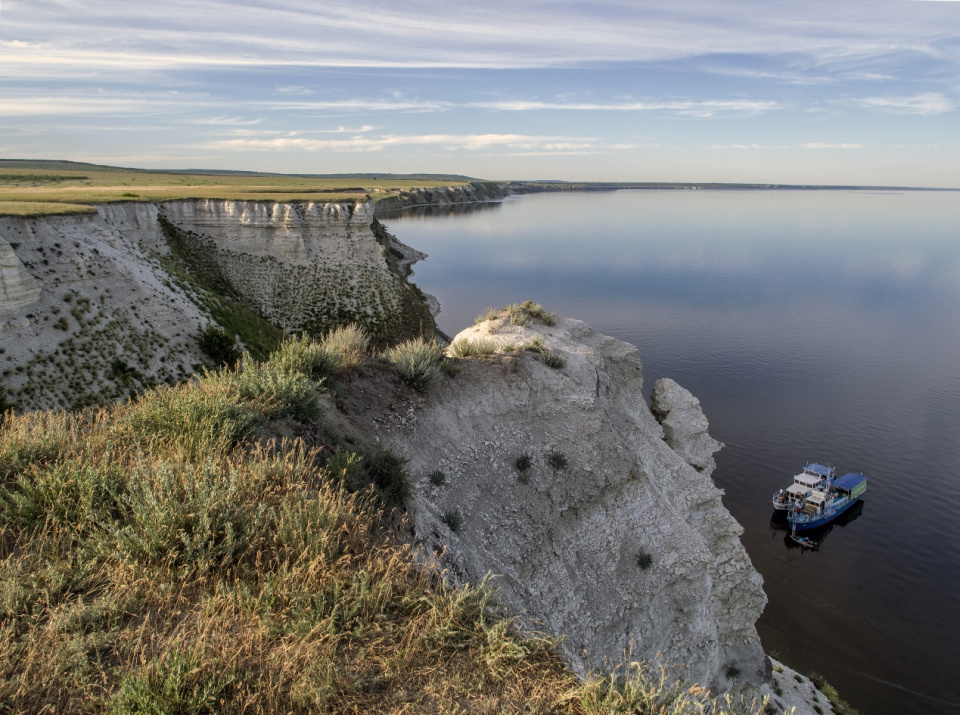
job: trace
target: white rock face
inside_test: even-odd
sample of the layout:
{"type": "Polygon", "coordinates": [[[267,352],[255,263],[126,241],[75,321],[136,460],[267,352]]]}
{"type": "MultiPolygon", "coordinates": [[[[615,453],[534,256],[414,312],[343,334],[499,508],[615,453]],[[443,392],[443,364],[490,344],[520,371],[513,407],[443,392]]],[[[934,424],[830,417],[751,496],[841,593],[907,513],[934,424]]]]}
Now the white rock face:
{"type": "Polygon", "coordinates": [[[7,315],[29,307],[40,300],[41,284],[27,271],[9,243],[5,241],[0,241],[0,316],[7,315]]]}
{"type": "Polygon", "coordinates": [[[485,338],[505,347],[523,345],[538,335],[568,361],[562,369],[547,368],[533,352],[464,360],[458,377],[446,380],[405,416],[370,424],[380,438],[408,456],[414,484],[408,507],[415,533],[428,549],[445,550],[445,562],[460,579],[476,583],[491,573],[506,606],[549,633],[565,636],[563,651],[577,669],[592,669],[625,659],[666,660],[683,666],[682,677],[722,690],[766,681],[769,667],[754,626],[766,602],[760,579],[738,539],[743,530],[721,504],[722,491],[665,443],[663,431],[643,400],[641,364],[635,347],[595,332],[579,321],[562,319],[553,327],[520,327],[491,320],[463,331],[457,338],[485,338]],[[521,455],[529,455],[533,467],[524,475],[514,465],[521,455]],[[548,462],[551,452],[562,453],[568,464],[558,470],[548,462]],[[445,474],[447,484],[435,487],[428,476],[437,469],[445,474]],[[456,514],[463,520],[457,532],[449,528],[456,514]],[[643,554],[651,556],[649,568],[643,568],[643,554]]]}
{"type": "Polygon", "coordinates": [[[374,235],[372,204],[292,203],[210,200],[182,200],[156,204],[130,202],[101,205],[93,215],[0,218],[0,362],[6,395],[21,409],[67,408],[107,402],[143,385],[186,378],[203,359],[195,337],[213,319],[168,275],[160,260],[173,250],[162,219],[182,228],[180,247],[198,258],[200,266],[232,286],[237,299],[290,332],[353,321],[388,326],[419,305],[429,321],[420,299],[399,275],[424,256],[386,234],[374,235]],[[399,268],[391,268],[386,258],[388,251],[399,268]]]}
{"type": "Polygon", "coordinates": [[[257,201],[195,200],[163,203],[162,216],[187,234],[183,240],[216,266],[217,270],[258,312],[285,331],[321,333],[335,325],[350,322],[361,323],[377,337],[378,330],[385,332],[415,308],[420,297],[412,296],[410,287],[397,274],[409,270],[409,263],[424,258],[425,254],[408,249],[384,231],[374,235],[373,203],[320,203],[306,202],[280,203],[257,201]],[[387,259],[388,252],[402,263],[394,273],[387,259]]]}
{"type": "Polygon", "coordinates": [[[689,464],[698,470],[712,473],[716,466],[712,455],[721,449],[724,445],[710,436],[708,432],[709,424],[702,411],[699,400],[688,391],[669,378],[662,378],[655,383],[651,398],[653,412],[663,428],[665,442],[689,464]]]}
{"type": "Polygon", "coordinates": [[[6,396],[20,409],[63,408],[103,403],[121,397],[139,385],[184,378],[201,359],[195,336],[208,319],[169,278],[163,268],[144,246],[161,244],[156,205],[128,203],[100,206],[97,214],[0,218],[0,262],[3,266],[4,291],[0,298],[0,364],[6,396]]]}

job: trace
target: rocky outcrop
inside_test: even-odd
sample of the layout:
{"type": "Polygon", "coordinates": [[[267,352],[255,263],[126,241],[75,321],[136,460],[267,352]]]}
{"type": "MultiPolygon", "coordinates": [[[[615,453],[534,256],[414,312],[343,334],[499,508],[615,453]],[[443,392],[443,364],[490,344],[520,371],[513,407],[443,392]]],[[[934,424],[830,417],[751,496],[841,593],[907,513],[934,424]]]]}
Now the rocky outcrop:
{"type": "Polygon", "coordinates": [[[664,433],[643,400],[641,363],[635,347],[592,331],[580,321],[560,319],[555,326],[514,326],[502,318],[471,327],[456,338],[492,341],[503,352],[493,357],[462,360],[462,371],[393,419],[373,419],[366,427],[408,457],[414,487],[407,503],[413,530],[427,550],[443,551],[445,564],[458,579],[477,583],[490,573],[504,604],[534,627],[564,637],[562,651],[581,672],[625,659],[667,660],[683,667],[682,677],[721,689],[765,682],[769,667],[754,626],[766,602],[759,577],[738,539],[743,530],[721,504],[721,494],[705,471],[696,470],[664,441],[664,433]],[[561,369],[549,368],[537,353],[517,349],[537,338],[567,361],[561,369]]]}
{"type": "Polygon", "coordinates": [[[393,210],[425,205],[442,206],[461,203],[471,203],[502,200],[511,193],[502,185],[494,182],[475,182],[459,186],[428,188],[418,188],[402,191],[396,196],[389,197],[379,200],[376,204],[377,212],[393,210]]]}
{"type": "Polygon", "coordinates": [[[651,407],[654,415],[663,428],[665,442],[689,464],[699,471],[710,473],[715,469],[716,465],[712,455],[723,447],[723,444],[711,437],[708,432],[709,424],[701,408],[699,400],[688,391],[669,378],[662,378],[655,383],[651,397],[651,407]]]}

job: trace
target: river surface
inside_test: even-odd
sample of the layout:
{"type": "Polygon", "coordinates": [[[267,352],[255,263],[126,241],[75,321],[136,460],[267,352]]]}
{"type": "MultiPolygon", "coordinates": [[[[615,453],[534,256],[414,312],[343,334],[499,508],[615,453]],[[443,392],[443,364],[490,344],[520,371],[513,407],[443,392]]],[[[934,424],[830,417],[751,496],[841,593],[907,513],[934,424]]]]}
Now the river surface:
{"type": "Polygon", "coordinates": [[[960,713],[960,257],[960,193],[823,191],[621,191],[527,195],[491,205],[397,212],[381,219],[401,240],[430,255],[415,267],[414,282],[441,301],[440,328],[454,336],[487,307],[531,299],[564,316],[582,319],[597,330],[637,345],[643,362],[646,393],[659,377],[671,377],[699,397],[715,437],[725,443],[713,478],[726,493],[723,502],[744,527],[743,542],[763,580],[770,601],[757,626],[766,650],[801,672],[823,674],[861,713],[960,713]],[[860,470],[870,478],[862,510],[827,534],[816,552],[787,547],[784,531],[773,528],[770,497],[810,460],[835,463],[839,474],[860,470]]]}

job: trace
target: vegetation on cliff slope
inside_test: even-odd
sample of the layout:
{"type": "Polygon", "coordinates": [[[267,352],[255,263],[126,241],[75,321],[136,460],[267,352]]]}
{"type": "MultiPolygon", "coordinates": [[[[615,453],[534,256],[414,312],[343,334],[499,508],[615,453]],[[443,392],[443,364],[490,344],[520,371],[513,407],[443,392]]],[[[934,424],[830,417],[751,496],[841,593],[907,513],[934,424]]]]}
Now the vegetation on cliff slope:
{"type": "Polygon", "coordinates": [[[343,394],[359,371],[393,371],[387,362],[356,353],[363,336],[340,334],[321,342],[291,340],[264,363],[246,356],[240,369],[215,371],[178,386],[159,386],[133,401],[97,410],[6,415],[0,433],[0,708],[13,711],[151,713],[256,712],[446,712],[697,713],[712,710],[705,690],[676,684],[638,668],[583,683],[564,667],[550,640],[521,633],[496,608],[491,591],[483,585],[453,589],[402,541],[397,514],[386,511],[385,500],[402,491],[403,460],[358,443],[349,451],[324,442],[324,410],[336,409],[324,393],[332,379],[343,394]]]}

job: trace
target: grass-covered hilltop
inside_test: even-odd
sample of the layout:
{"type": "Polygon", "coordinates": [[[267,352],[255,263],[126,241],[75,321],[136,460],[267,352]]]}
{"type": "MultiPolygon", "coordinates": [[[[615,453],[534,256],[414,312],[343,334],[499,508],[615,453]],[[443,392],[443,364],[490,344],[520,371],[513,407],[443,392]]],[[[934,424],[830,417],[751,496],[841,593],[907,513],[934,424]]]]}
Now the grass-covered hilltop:
{"type": "Polygon", "coordinates": [[[456,176],[291,176],[221,172],[153,172],[60,162],[0,161],[0,360],[3,382],[0,434],[0,711],[31,713],[629,713],[667,715],[851,712],[832,691],[765,659],[753,624],[766,598],[707,468],[681,457],[644,403],[637,349],[529,302],[486,311],[451,344],[435,327],[436,302],[407,280],[410,264],[425,256],[388,233],[374,209],[503,198],[503,185],[456,176]],[[585,652],[613,632],[635,638],[598,656],[585,652]],[[523,583],[523,575],[563,566],[552,583],[523,583]]]}

